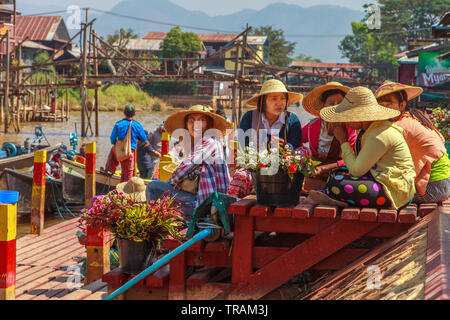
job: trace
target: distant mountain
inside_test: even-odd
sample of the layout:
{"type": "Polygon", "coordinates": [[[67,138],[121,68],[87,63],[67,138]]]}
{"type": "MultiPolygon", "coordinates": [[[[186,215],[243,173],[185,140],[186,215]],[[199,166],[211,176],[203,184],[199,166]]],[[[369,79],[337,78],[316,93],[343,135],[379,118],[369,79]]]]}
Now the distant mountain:
{"type": "MultiPolygon", "coordinates": [[[[333,5],[314,6],[306,8],[296,5],[281,3],[272,4],[260,10],[246,9],[232,14],[216,16],[210,16],[200,11],[187,10],[167,0],[122,0],[107,13],[101,13],[92,9],[88,12],[90,18],[97,18],[95,25],[96,33],[105,36],[121,28],[131,28],[142,37],[147,32],[152,31],[167,32],[174,26],[148,22],[148,20],[159,22],[164,22],[182,26],[182,30],[203,33],[218,33],[213,31],[188,28],[188,26],[230,33],[237,33],[244,29],[247,24],[253,27],[272,25],[278,29],[283,29],[287,39],[297,43],[294,56],[301,53],[320,59],[324,62],[347,62],[341,58],[338,45],[345,34],[351,34],[351,22],[362,20],[364,12],[333,5]],[[320,37],[320,35],[328,35],[328,37],[320,37]],[[121,17],[117,15],[128,16],[130,17],[121,17]],[[302,35],[310,35],[308,38],[302,35]]],[[[95,1],[91,6],[95,7],[95,1]]]]}

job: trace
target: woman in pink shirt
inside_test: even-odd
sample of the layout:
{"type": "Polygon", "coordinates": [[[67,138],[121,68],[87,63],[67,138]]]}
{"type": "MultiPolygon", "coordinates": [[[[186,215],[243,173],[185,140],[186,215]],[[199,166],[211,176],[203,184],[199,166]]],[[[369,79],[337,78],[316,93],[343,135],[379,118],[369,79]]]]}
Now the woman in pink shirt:
{"type": "MultiPolygon", "coordinates": [[[[322,189],[326,182],[325,180],[331,170],[339,165],[343,165],[340,155],[341,155],[340,145],[333,134],[333,129],[336,124],[328,123],[320,118],[320,110],[325,107],[336,105],[342,102],[346,93],[351,89],[338,82],[330,82],[326,84],[315,88],[303,99],[302,105],[307,112],[317,117],[302,127],[302,143],[309,143],[309,147],[303,146],[299,148],[307,155],[322,163],[316,167],[316,175],[310,177],[305,179],[305,190],[316,189],[322,189]]],[[[353,148],[357,136],[356,131],[345,124],[348,136],[348,141],[353,148]]]]}
{"type": "Polygon", "coordinates": [[[396,124],[403,129],[402,133],[410,150],[414,164],[416,173],[415,184],[417,192],[413,200],[414,203],[437,202],[445,200],[450,196],[450,161],[445,146],[445,141],[443,137],[426,115],[419,110],[411,108],[406,110],[407,101],[415,98],[423,92],[422,88],[396,83],[390,81],[386,81],[375,91],[375,95],[379,103],[384,106],[401,111],[400,117],[394,118],[396,124]]]}

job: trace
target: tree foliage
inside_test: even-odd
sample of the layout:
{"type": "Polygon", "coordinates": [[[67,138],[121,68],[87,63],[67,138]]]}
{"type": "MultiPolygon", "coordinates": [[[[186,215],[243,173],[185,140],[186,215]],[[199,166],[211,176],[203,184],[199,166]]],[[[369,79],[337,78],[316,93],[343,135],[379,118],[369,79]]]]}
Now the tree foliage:
{"type": "Polygon", "coordinates": [[[123,48],[126,44],[128,39],[136,39],[138,38],[138,34],[133,31],[133,29],[129,28],[126,30],[124,28],[120,28],[120,29],[115,31],[112,35],[108,35],[107,38],[106,42],[111,45],[116,45],[120,48],[123,48]]]}
{"type": "Polygon", "coordinates": [[[396,65],[397,63],[396,59],[394,56],[397,52],[397,48],[391,43],[385,40],[381,35],[377,35],[368,30],[366,23],[362,22],[351,22],[353,35],[346,36],[341,42],[338,47],[342,54],[342,56],[348,58],[351,63],[376,64],[390,63],[396,65]]]}
{"type": "Polygon", "coordinates": [[[379,29],[369,30],[365,22],[372,13],[369,9],[370,4],[363,5],[366,11],[366,15],[362,22],[352,22],[352,27],[353,35],[345,37],[340,43],[339,48],[343,57],[348,58],[350,62],[367,63],[391,63],[395,65],[397,60],[394,56],[397,52],[403,51],[407,49],[407,39],[431,38],[431,26],[437,23],[445,12],[450,6],[450,0],[377,0],[380,11],[381,24],[379,29]]]}
{"type": "Polygon", "coordinates": [[[303,53],[301,53],[295,57],[294,60],[297,61],[315,62],[322,62],[321,60],[317,58],[313,58],[312,56],[309,56],[303,53]]]}
{"type": "Polygon", "coordinates": [[[172,28],[163,41],[161,45],[161,52],[163,57],[168,58],[182,58],[191,57],[195,54],[202,50],[202,43],[199,37],[195,33],[189,32],[182,32],[180,27],[178,26],[173,28],[172,28]]]}
{"type": "Polygon", "coordinates": [[[296,43],[294,42],[290,42],[285,39],[284,32],[282,29],[274,29],[272,25],[267,26],[261,26],[250,31],[250,35],[261,36],[267,36],[269,43],[269,64],[274,65],[285,67],[290,64],[292,60],[291,56],[294,51],[296,43]]]}

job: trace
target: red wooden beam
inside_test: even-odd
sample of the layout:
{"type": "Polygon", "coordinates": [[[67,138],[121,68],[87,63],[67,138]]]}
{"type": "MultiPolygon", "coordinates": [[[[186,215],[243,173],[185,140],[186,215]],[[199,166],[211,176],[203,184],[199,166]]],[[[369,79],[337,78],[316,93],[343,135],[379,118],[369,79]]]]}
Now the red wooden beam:
{"type": "Polygon", "coordinates": [[[242,199],[231,204],[228,208],[228,212],[229,214],[240,215],[246,215],[251,207],[257,204],[256,200],[252,199],[242,199]]]}
{"type": "Polygon", "coordinates": [[[185,289],[186,267],[186,252],[182,252],[174,257],[170,262],[169,290],[169,300],[181,300],[185,299],[185,289]]]}
{"type": "Polygon", "coordinates": [[[319,205],[314,208],[314,217],[319,218],[325,218],[332,219],[336,218],[338,211],[338,207],[334,206],[319,205]]]}
{"type": "Polygon", "coordinates": [[[255,205],[253,205],[249,210],[249,214],[252,216],[266,216],[273,211],[271,207],[258,204],[255,205]]]}
{"type": "Polygon", "coordinates": [[[281,232],[303,234],[315,234],[332,224],[336,223],[338,218],[334,219],[324,219],[312,217],[308,219],[294,219],[290,218],[267,216],[269,217],[255,217],[255,231],[276,232],[281,232]]]}
{"type": "Polygon", "coordinates": [[[425,300],[450,300],[450,260],[447,258],[450,251],[450,238],[448,235],[448,230],[450,230],[450,215],[446,214],[438,213],[433,218],[428,225],[427,240],[426,274],[425,283],[425,300]]]}
{"type": "Polygon", "coordinates": [[[378,223],[361,223],[358,221],[348,221],[340,220],[335,223],[321,232],[298,245],[264,267],[253,273],[246,281],[233,282],[233,288],[226,298],[231,299],[259,299],[269,292],[278,287],[296,275],[304,271],[335,253],[353,241],[361,237],[378,226],[378,223]]]}
{"type": "Polygon", "coordinates": [[[422,203],[424,204],[420,204],[419,209],[419,215],[420,217],[424,217],[426,215],[430,213],[438,207],[438,204],[436,203],[422,203]]]}
{"type": "Polygon", "coordinates": [[[361,209],[356,207],[351,207],[349,208],[344,208],[341,213],[341,219],[344,220],[359,220],[360,213],[361,209]]]}
{"type": "Polygon", "coordinates": [[[291,217],[292,213],[292,211],[294,207],[290,206],[292,207],[279,207],[275,208],[273,215],[276,217],[291,217]]]}
{"type": "Polygon", "coordinates": [[[234,236],[232,258],[232,282],[233,284],[244,282],[249,277],[253,270],[252,268],[254,239],[255,223],[255,217],[249,216],[244,216],[236,215],[234,222],[234,236]]]}
{"type": "Polygon", "coordinates": [[[397,220],[397,210],[393,209],[380,209],[378,218],[378,222],[393,223],[395,223],[397,220]]]}
{"type": "Polygon", "coordinates": [[[415,223],[417,219],[417,207],[412,205],[409,205],[405,208],[400,210],[398,214],[398,223],[415,223]]]}
{"type": "Polygon", "coordinates": [[[360,221],[372,222],[376,222],[377,220],[378,213],[378,209],[374,208],[362,208],[360,214],[360,221]]]}
{"type": "Polygon", "coordinates": [[[302,219],[306,219],[310,218],[313,213],[313,212],[315,205],[316,204],[306,203],[300,203],[292,209],[292,216],[293,218],[302,219]]]}

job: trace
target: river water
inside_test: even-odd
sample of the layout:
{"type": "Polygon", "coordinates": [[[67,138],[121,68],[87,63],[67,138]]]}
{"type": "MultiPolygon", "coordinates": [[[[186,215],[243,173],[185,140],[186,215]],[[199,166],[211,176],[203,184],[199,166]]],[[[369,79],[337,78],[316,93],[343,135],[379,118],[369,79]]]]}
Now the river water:
{"type": "MultiPolygon", "coordinates": [[[[109,136],[115,123],[123,118],[123,112],[99,112],[99,137],[92,136],[88,129],[88,137],[81,137],[81,112],[71,112],[69,121],[61,122],[35,122],[21,123],[21,133],[16,133],[13,131],[6,134],[0,132],[0,146],[5,142],[13,142],[21,145],[27,137],[31,139],[34,137],[34,127],[41,126],[47,139],[50,144],[63,143],[71,150],[69,138],[70,133],[78,133],[78,148],[83,143],[88,143],[96,141],[96,168],[104,167],[111,147],[109,136]]],[[[138,111],[134,119],[142,124],[145,130],[152,131],[170,115],[181,109],[170,109],[163,112],[154,112],[138,111]]],[[[18,216],[17,238],[28,234],[30,230],[30,215],[18,216]]],[[[288,110],[295,112],[298,116],[303,126],[312,117],[301,108],[292,107],[288,110]]],[[[62,221],[58,213],[56,212],[51,215],[46,215],[44,228],[47,228],[62,221]]],[[[95,124],[94,115],[92,115],[91,122],[93,131],[95,132],[95,124]]],[[[228,117],[231,118],[231,109],[226,111],[228,117]]],[[[66,218],[71,218],[71,216],[63,216],[66,218]]],[[[73,212],[76,214],[80,212],[73,212]]]]}

